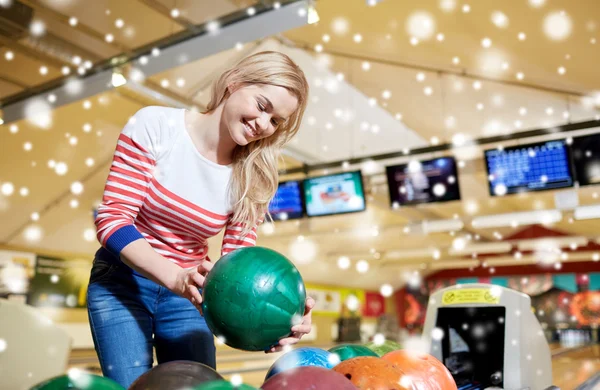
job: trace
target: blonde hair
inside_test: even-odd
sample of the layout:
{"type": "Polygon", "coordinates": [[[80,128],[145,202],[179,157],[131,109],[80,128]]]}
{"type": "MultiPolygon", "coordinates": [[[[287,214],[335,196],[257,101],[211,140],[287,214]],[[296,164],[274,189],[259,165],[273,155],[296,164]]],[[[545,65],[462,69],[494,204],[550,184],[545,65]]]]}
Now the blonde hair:
{"type": "Polygon", "coordinates": [[[272,51],[265,51],[248,56],[222,74],[213,85],[211,98],[205,113],[213,112],[224,102],[230,93],[228,86],[233,85],[242,86],[256,84],[284,87],[298,99],[298,107],[285,123],[281,124],[273,135],[250,143],[245,146],[236,146],[233,157],[233,170],[230,185],[230,191],[234,205],[232,223],[242,225],[242,235],[244,236],[268,214],[268,206],[277,189],[279,178],[277,164],[281,149],[298,132],[306,107],[309,87],[303,71],[285,54],[272,51]]]}

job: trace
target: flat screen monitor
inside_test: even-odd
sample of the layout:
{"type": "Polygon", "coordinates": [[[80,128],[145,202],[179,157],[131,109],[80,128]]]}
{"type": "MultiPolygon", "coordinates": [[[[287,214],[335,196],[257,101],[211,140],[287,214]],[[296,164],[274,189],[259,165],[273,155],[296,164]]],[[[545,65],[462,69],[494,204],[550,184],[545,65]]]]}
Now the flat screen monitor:
{"type": "Polygon", "coordinates": [[[431,160],[423,161],[414,160],[407,164],[391,166],[386,167],[391,207],[437,202],[460,200],[460,191],[457,176],[457,170],[455,158],[449,157],[443,157],[431,160]]]}
{"type": "Polygon", "coordinates": [[[489,190],[491,196],[501,196],[507,194],[571,187],[574,183],[571,167],[570,152],[565,140],[555,140],[545,142],[518,146],[502,149],[485,150],[485,159],[488,176],[489,190]]]}
{"type": "Polygon", "coordinates": [[[310,217],[350,213],[364,211],[366,206],[362,176],[360,171],[354,171],[305,179],[303,183],[304,187],[306,213],[310,217]]]}
{"type": "Polygon", "coordinates": [[[304,210],[302,196],[302,185],[301,181],[288,181],[279,183],[278,189],[273,199],[269,205],[269,212],[274,220],[280,220],[297,219],[302,218],[304,214],[304,210]]]}
{"type": "Polygon", "coordinates": [[[594,134],[590,135],[574,138],[571,147],[575,177],[580,186],[596,185],[600,183],[600,150],[597,145],[600,145],[600,134],[594,134]]]}

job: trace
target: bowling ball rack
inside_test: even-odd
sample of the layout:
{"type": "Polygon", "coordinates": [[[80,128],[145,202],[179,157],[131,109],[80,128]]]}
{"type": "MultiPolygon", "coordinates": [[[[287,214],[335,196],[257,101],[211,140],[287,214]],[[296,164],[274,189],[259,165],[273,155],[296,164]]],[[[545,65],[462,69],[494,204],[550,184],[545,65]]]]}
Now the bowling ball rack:
{"type": "MultiPolygon", "coordinates": [[[[479,384],[465,384],[467,385],[460,386],[459,385],[458,390],[484,390],[488,388],[483,385],[479,384]]],[[[555,386],[551,386],[542,390],[559,390],[561,389],[555,386]]]]}
{"type": "Polygon", "coordinates": [[[458,390],[483,390],[484,388],[484,386],[479,384],[469,384],[465,385],[458,387],[458,390]]]}

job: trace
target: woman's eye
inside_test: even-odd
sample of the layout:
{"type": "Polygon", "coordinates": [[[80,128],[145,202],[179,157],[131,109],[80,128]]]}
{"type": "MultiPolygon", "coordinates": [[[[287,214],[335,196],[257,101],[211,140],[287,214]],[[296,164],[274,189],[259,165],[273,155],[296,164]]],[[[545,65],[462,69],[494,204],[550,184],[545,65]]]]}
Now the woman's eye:
{"type": "Polygon", "coordinates": [[[276,127],[278,124],[279,123],[275,120],[273,120],[271,121],[274,127],[276,127]]]}

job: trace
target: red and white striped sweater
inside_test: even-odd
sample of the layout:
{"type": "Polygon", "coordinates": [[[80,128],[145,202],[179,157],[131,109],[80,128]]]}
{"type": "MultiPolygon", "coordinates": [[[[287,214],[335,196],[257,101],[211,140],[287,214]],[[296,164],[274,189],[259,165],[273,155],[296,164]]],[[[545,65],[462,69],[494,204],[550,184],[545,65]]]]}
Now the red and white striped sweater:
{"type": "Polygon", "coordinates": [[[216,235],[225,227],[221,251],[224,255],[240,247],[256,245],[256,225],[246,237],[241,237],[241,226],[231,223],[232,205],[228,186],[232,171],[231,166],[218,165],[202,156],[195,147],[185,127],[185,110],[154,106],[140,109],[129,121],[120,134],[101,203],[95,222],[99,243],[117,257],[126,245],[143,237],[160,254],[183,267],[193,266],[206,257],[208,252],[207,239],[216,235]]]}

